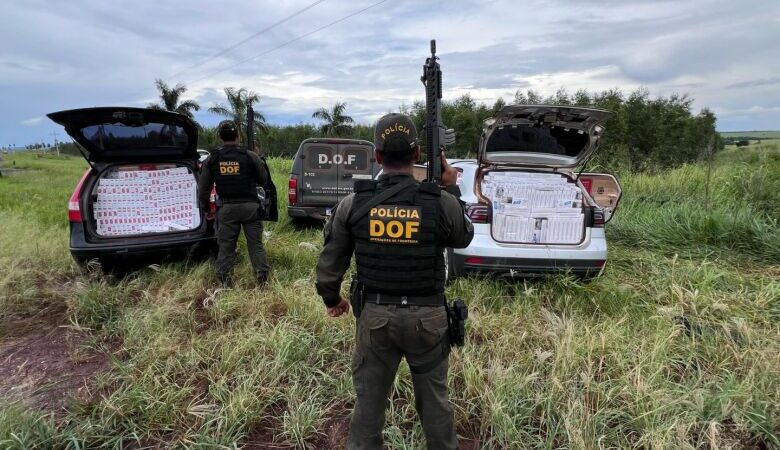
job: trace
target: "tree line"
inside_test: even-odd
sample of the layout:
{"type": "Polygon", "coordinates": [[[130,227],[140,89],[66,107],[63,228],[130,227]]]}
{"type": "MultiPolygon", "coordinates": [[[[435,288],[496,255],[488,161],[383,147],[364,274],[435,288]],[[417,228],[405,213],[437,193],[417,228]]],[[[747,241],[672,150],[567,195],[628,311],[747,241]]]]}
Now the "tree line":
{"type": "MultiPolygon", "coordinates": [[[[617,169],[639,171],[678,166],[707,156],[723,148],[723,142],[716,130],[716,116],[708,108],[694,114],[692,106],[693,99],[685,95],[677,95],[652,97],[647,89],[639,89],[627,94],[618,89],[595,92],[580,90],[572,95],[564,89],[560,89],[553,95],[544,97],[532,90],[517,91],[512,104],[540,104],[581,106],[610,110],[614,115],[605,123],[606,130],[598,151],[591,162],[591,166],[603,166],[613,170],[617,169]]],[[[467,94],[454,100],[443,102],[442,115],[444,123],[458,132],[456,142],[448,151],[449,155],[457,157],[475,157],[484,121],[493,116],[507,104],[500,98],[491,105],[476,102],[467,94]]],[[[423,102],[416,102],[410,107],[400,109],[410,115],[419,129],[425,123],[425,106],[423,102]]]]}
{"type": "MultiPolygon", "coordinates": [[[[589,166],[602,166],[608,169],[639,171],[678,166],[708,156],[723,148],[723,141],[716,130],[716,116],[706,108],[695,114],[692,107],[693,99],[685,95],[651,96],[647,89],[639,89],[627,94],[618,88],[597,92],[579,90],[572,94],[561,88],[553,95],[545,97],[533,90],[516,91],[512,104],[545,104],[585,106],[609,110],[614,113],[607,123],[600,147],[589,166]]],[[[289,157],[295,154],[302,140],[313,137],[336,137],[373,140],[373,124],[359,124],[346,114],[347,103],[337,103],[331,107],[317,109],[311,116],[321,124],[303,123],[288,125],[271,125],[260,111],[255,110],[255,139],[262,152],[268,156],[289,157]]],[[[457,132],[456,143],[447,149],[448,157],[475,157],[484,122],[507,104],[501,97],[492,104],[475,101],[470,95],[466,94],[456,99],[442,102],[443,123],[457,132]]],[[[244,88],[225,88],[226,103],[213,105],[208,111],[234,121],[245,139],[246,109],[259,104],[261,99],[257,93],[244,88]]],[[[161,101],[148,107],[178,112],[191,118],[201,105],[191,100],[181,101],[187,87],[180,84],[172,87],[160,80],[156,80],[161,101]]],[[[425,105],[421,100],[410,105],[400,105],[399,111],[410,116],[419,130],[420,139],[424,142],[425,105]]],[[[199,147],[212,150],[220,146],[215,127],[199,126],[199,147]]],[[[66,148],[65,152],[70,153],[74,149],[66,148]]]]}

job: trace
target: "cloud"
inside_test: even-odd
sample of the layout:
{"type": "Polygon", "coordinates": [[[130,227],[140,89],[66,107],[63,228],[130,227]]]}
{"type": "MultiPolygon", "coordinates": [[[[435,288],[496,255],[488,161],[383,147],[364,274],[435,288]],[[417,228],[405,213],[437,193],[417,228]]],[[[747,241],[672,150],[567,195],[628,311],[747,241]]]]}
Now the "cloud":
{"type": "Polygon", "coordinates": [[[724,87],[730,89],[750,88],[754,87],[765,86],[774,86],[780,84],[780,77],[774,77],[770,78],[765,78],[749,80],[741,82],[730,84],[724,87]]]}
{"type": "Polygon", "coordinates": [[[36,117],[27,119],[21,121],[22,124],[26,126],[34,126],[39,124],[43,121],[44,117],[36,117]]]}
{"type": "Polygon", "coordinates": [[[775,129],[780,121],[780,80],[771,74],[780,73],[775,43],[780,41],[780,4],[775,0],[736,2],[725,0],[698,0],[694,2],[627,0],[530,0],[520,3],[509,0],[453,0],[433,2],[402,1],[382,4],[348,20],[284,46],[280,46],[369,5],[376,0],[328,0],[237,48],[208,60],[223,49],[311,4],[311,0],[269,1],[224,0],[217,15],[209,0],[175,0],[153,3],[137,2],[117,14],[116,5],[99,0],[60,2],[30,0],[4,5],[4,26],[0,31],[0,134],[17,141],[38,139],[28,128],[13,125],[37,118],[38,131],[46,133],[58,129],[42,116],[55,110],[102,105],[142,106],[156,100],[154,78],[188,85],[187,98],[198,100],[203,108],[195,117],[208,125],[219,121],[206,108],[224,100],[222,89],[227,86],[251,88],[263,98],[258,106],[272,124],[310,121],[313,110],[342,100],[348,103],[348,114],[361,121],[371,121],[383,113],[424,97],[419,78],[430,38],[436,38],[444,75],[444,96],[449,99],[465,93],[490,104],[499,96],[509,100],[517,89],[535,89],[548,95],[563,87],[568,90],[647,87],[653,94],[689,93],[698,108],[709,107],[721,114],[719,126],[727,130],[745,126],[775,129]]]}

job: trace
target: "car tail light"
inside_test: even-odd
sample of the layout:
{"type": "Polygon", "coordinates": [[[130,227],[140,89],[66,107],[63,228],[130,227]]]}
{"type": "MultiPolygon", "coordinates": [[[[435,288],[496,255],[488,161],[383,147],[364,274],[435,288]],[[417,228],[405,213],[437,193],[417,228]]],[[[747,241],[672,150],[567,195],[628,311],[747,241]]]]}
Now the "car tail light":
{"type": "Polygon", "coordinates": [[[474,223],[490,223],[490,216],[489,209],[488,205],[480,203],[467,203],[465,206],[465,212],[467,216],[474,223]]]}
{"type": "Polygon", "coordinates": [[[471,256],[472,257],[468,257],[463,261],[467,264],[471,264],[476,265],[482,264],[484,261],[484,257],[471,256]]]}
{"type": "Polygon", "coordinates": [[[603,211],[601,208],[591,207],[592,221],[592,227],[597,228],[603,228],[605,224],[605,216],[603,211]]]}
{"type": "Polygon", "coordinates": [[[290,178],[288,184],[288,200],[290,205],[297,205],[297,178],[290,178]]]}
{"type": "Polygon", "coordinates": [[[598,260],[595,265],[599,268],[603,268],[605,266],[606,262],[606,260],[598,260]]]}
{"type": "Polygon", "coordinates": [[[68,221],[75,223],[79,223],[83,221],[83,217],[80,208],[80,200],[82,188],[85,182],[91,171],[87,170],[82,177],[75,188],[69,200],[68,205],[68,221]]]}

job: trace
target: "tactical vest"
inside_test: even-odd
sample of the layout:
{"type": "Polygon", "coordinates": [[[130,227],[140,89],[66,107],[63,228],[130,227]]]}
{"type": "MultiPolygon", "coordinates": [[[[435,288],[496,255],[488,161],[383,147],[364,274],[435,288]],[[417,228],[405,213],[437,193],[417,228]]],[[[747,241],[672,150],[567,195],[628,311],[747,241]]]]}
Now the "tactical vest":
{"type": "MultiPolygon", "coordinates": [[[[371,208],[369,212],[350,224],[355,241],[355,254],[358,280],[364,284],[366,291],[392,295],[426,296],[444,293],[445,283],[445,266],[438,228],[440,217],[440,191],[438,186],[427,183],[410,183],[410,185],[380,204],[371,208]]],[[[351,212],[355,212],[380,192],[375,181],[356,181],[354,188],[355,194],[351,212]]]]}
{"type": "Polygon", "coordinates": [[[258,202],[256,187],[258,182],[254,167],[246,149],[236,146],[227,146],[219,149],[209,160],[209,170],[216,186],[217,193],[222,201],[227,203],[236,202],[258,202]]]}

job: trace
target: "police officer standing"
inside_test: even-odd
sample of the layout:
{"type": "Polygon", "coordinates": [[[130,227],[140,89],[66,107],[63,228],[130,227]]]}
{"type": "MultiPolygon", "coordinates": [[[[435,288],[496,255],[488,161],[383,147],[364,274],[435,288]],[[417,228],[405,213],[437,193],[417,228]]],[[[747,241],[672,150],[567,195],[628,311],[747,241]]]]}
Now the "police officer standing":
{"type": "Polygon", "coordinates": [[[352,370],[357,399],[351,421],[348,444],[348,449],[382,449],[382,436],[389,393],[402,357],[406,358],[412,373],[416,409],[421,418],[428,449],[454,449],[458,447],[452,408],[448,401],[447,382],[449,344],[447,313],[444,306],[445,270],[444,252],[446,247],[465,248],[473,238],[473,227],[465,216],[456,182],[458,172],[442,159],[442,189],[435,184],[417,182],[412,176],[413,164],[419,160],[420,152],[415,127],[409,118],[401,114],[388,114],[379,120],[375,129],[376,160],[383,166],[383,174],[378,181],[360,180],[355,182],[354,192],[340,202],[325,227],[325,242],[317,267],[317,291],[323,298],[329,316],[337,317],[349,311],[350,303],[340,295],[341,284],[354,252],[357,266],[355,291],[364,301],[353,305],[358,316],[355,351],[352,361],[352,370]]]}
{"type": "Polygon", "coordinates": [[[263,210],[258,198],[257,187],[265,186],[267,181],[266,170],[260,157],[256,154],[239,145],[239,134],[234,121],[225,120],[218,125],[217,132],[224,145],[204,162],[198,186],[199,201],[202,208],[207,208],[212,187],[215,184],[218,197],[217,225],[218,255],[216,263],[218,277],[225,287],[232,287],[232,274],[237,252],[237,242],[242,226],[246,237],[249,256],[258,282],[261,286],[267,284],[269,267],[262,243],[263,228],[262,219],[263,210]]]}

